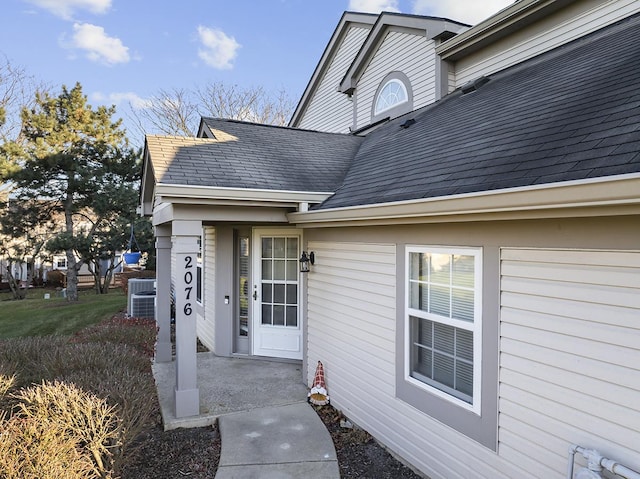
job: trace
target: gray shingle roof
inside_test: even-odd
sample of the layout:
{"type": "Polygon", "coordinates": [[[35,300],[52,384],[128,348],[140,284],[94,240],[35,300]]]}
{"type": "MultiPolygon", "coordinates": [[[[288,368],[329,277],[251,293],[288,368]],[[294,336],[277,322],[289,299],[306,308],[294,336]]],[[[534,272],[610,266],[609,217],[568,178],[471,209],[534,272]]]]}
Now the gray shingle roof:
{"type": "Polygon", "coordinates": [[[329,208],[382,203],[527,186],[640,172],[640,15],[636,15],[564,46],[494,75],[476,91],[464,94],[459,90],[432,105],[398,118],[362,137],[207,118],[202,120],[218,139],[147,136],[147,145],[156,181],[168,184],[336,193],[316,208],[329,208]],[[412,117],[416,122],[406,129],[399,126],[412,117]]]}
{"type": "Polygon", "coordinates": [[[397,119],[369,134],[357,153],[341,188],[319,208],[327,208],[380,203],[500,189],[640,172],[640,16],[635,16],[517,66],[491,76],[489,81],[476,91],[464,95],[457,91],[435,104],[397,119]],[[417,122],[405,130],[399,126],[409,117],[417,122]]]}
{"type": "Polygon", "coordinates": [[[147,135],[147,148],[153,167],[156,182],[168,184],[295,191],[332,192],[339,186],[363,138],[349,135],[334,134],[234,121],[204,118],[204,122],[215,135],[215,139],[147,135]]]}

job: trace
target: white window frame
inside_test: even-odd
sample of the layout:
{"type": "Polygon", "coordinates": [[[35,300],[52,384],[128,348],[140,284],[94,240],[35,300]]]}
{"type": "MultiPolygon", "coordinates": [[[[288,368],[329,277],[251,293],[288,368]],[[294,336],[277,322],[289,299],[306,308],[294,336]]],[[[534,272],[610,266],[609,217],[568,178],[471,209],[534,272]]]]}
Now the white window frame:
{"type": "Polygon", "coordinates": [[[432,394],[479,415],[481,414],[482,327],[482,248],[411,245],[407,245],[405,249],[405,307],[404,318],[405,342],[404,379],[409,383],[432,394]],[[411,376],[411,350],[412,346],[411,337],[411,320],[412,316],[471,331],[473,335],[473,393],[472,402],[469,403],[446,392],[411,376]],[[410,307],[411,253],[434,254],[463,255],[472,256],[474,260],[474,318],[473,323],[453,318],[449,318],[410,307]]]}
{"type": "Polygon", "coordinates": [[[55,262],[56,268],[54,269],[61,270],[66,270],[68,267],[67,260],[66,256],[60,256],[55,258],[55,262]],[[60,264],[62,261],[63,265],[61,266],[60,264]]]}
{"type": "Polygon", "coordinates": [[[409,100],[409,93],[407,88],[403,81],[397,78],[392,78],[383,85],[375,99],[374,108],[374,116],[383,113],[392,109],[393,108],[408,102],[409,100]],[[393,104],[388,104],[385,108],[378,109],[378,105],[381,98],[385,90],[390,84],[398,84],[401,88],[404,93],[405,100],[397,102],[393,104]]]}

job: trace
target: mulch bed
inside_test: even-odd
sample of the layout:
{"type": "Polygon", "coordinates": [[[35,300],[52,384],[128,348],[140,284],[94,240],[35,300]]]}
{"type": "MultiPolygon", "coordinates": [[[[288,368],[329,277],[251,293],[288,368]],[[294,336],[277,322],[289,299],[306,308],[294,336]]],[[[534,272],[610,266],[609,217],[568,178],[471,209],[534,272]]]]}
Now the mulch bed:
{"type": "Polygon", "coordinates": [[[174,479],[183,477],[193,479],[214,479],[219,461],[221,444],[218,432],[215,427],[208,427],[170,430],[165,432],[159,424],[156,428],[141,434],[136,445],[135,459],[129,462],[122,472],[121,479],[174,479]]]}
{"type": "Polygon", "coordinates": [[[347,420],[342,414],[331,406],[313,407],[326,426],[333,440],[337,456],[342,479],[420,479],[424,477],[419,475],[396,459],[369,434],[364,430],[357,427],[341,427],[341,421],[347,420]]]}

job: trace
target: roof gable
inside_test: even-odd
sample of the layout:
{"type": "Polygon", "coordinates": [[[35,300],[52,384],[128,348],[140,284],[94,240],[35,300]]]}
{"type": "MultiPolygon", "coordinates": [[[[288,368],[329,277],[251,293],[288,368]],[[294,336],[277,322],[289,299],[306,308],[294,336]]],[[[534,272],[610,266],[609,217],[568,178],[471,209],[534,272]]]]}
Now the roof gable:
{"type": "Polygon", "coordinates": [[[289,123],[289,125],[294,127],[298,125],[307,107],[319,85],[326,71],[329,67],[340,47],[350,27],[354,25],[358,25],[365,28],[370,29],[378,17],[378,15],[365,13],[344,12],[321,57],[301,97],[289,123]]]}
{"type": "Polygon", "coordinates": [[[468,29],[470,25],[442,18],[382,12],[371,29],[367,38],[355,57],[349,68],[346,72],[338,88],[341,93],[352,94],[364,70],[384,39],[390,29],[403,29],[431,39],[443,36],[447,38],[468,29]]]}

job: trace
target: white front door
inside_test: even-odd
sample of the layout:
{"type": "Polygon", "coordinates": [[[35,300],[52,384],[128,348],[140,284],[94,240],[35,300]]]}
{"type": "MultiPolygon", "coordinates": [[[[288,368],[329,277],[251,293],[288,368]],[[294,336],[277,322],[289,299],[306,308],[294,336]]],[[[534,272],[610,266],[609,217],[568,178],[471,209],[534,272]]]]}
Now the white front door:
{"type": "Polygon", "coordinates": [[[302,330],[300,308],[299,258],[301,254],[301,235],[299,230],[285,229],[274,229],[266,230],[256,229],[254,233],[253,250],[254,261],[252,290],[252,354],[257,355],[282,358],[302,359],[302,330]]]}

